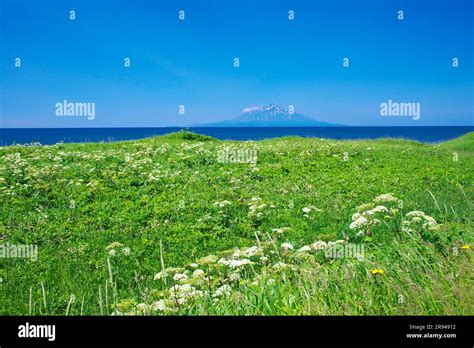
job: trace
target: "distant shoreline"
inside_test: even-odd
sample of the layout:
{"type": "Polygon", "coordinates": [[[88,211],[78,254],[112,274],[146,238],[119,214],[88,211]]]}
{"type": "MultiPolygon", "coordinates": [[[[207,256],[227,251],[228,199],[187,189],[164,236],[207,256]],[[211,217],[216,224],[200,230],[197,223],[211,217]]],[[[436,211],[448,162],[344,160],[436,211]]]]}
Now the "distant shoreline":
{"type": "Polygon", "coordinates": [[[287,129],[296,128],[348,128],[346,127],[355,128],[474,128],[474,125],[445,125],[423,126],[371,126],[349,125],[311,126],[203,126],[199,125],[185,126],[175,126],[148,126],[144,127],[140,126],[134,127],[125,127],[121,126],[107,127],[98,127],[94,126],[90,127],[0,127],[0,131],[5,130],[13,129],[17,130],[22,129],[150,129],[171,128],[175,129],[206,128],[289,128],[287,129]]]}
{"type": "Polygon", "coordinates": [[[39,143],[45,145],[50,145],[58,143],[105,142],[135,140],[168,134],[185,130],[223,140],[259,140],[289,136],[324,138],[342,140],[355,140],[385,138],[399,138],[427,143],[435,143],[450,140],[474,131],[474,126],[465,126],[399,127],[353,127],[349,126],[335,127],[321,127],[155,127],[77,128],[0,128],[0,146],[6,146],[18,144],[24,144],[39,143]]]}

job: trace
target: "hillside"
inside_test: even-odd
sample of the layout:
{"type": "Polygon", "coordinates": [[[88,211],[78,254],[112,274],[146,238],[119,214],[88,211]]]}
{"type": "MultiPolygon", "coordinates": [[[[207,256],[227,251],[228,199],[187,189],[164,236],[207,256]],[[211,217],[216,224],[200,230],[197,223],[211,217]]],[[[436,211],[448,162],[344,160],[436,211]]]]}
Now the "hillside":
{"type": "Polygon", "coordinates": [[[474,301],[472,297],[474,219],[473,208],[474,156],[473,133],[449,142],[434,145],[402,140],[340,141],[291,137],[254,142],[223,141],[190,133],[182,132],[143,140],[112,143],[93,143],[0,147],[0,245],[38,245],[38,260],[0,258],[0,314],[111,315],[129,314],[346,315],[442,315],[474,315],[474,301]],[[356,254],[331,257],[327,254],[336,246],[351,247],[356,254]]]}

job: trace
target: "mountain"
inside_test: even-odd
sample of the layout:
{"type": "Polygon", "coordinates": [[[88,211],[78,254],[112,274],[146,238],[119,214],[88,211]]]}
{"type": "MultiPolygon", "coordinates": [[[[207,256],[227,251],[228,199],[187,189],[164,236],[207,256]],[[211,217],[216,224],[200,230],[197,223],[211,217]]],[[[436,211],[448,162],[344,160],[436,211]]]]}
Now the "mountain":
{"type": "Polygon", "coordinates": [[[310,126],[339,126],[336,124],[332,124],[318,121],[310,117],[297,113],[291,113],[287,110],[280,107],[274,104],[270,104],[265,106],[253,106],[244,109],[242,114],[234,119],[213,123],[194,125],[192,127],[287,127],[310,126]]]}

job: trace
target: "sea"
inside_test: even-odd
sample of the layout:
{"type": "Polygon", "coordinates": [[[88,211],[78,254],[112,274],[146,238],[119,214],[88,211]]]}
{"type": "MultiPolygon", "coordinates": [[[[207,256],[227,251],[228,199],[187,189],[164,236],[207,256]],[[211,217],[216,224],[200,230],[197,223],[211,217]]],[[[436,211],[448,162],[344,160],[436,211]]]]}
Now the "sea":
{"type": "Polygon", "coordinates": [[[435,143],[449,140],[474,131],[474,126],[406,127],[347,127],[194,127],[185,128],[173,127],[141,128],[4,128],[0,129],[0,146],[37,143],[48,145],[59,143],[98,142],[107,142],[140,139],[186,130],[224,140],[259,140],[278,137],[291,136],[337,139],[366,139],[387,138],[408,139],[426,143],[435,143]]]}

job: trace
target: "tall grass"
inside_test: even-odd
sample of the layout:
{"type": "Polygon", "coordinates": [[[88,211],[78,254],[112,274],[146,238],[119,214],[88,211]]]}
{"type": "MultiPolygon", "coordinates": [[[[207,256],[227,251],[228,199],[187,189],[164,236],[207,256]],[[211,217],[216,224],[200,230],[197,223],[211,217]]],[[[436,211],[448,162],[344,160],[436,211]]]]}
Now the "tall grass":
{"type": "Polygon", "coordinates": [[[338,141],[289,137],[249,143],[220,141],[186,132],[138,141],[98,144],[60,144],[52,146],[17,146],[0,148],[0,243],[38,245],[38,262],[17,258],[0,258],[0,314],[69,315],[151,314],[325,315],[366,314],[398,315],[403,314],[473,314],[472,269],[473,209],[474,155],[473,134],[445,143],[432,145],[400,140],[338,141]],[[165,310],[155,309],[157,301],[170,298],[170,289],[178,283],[170,276],[163,280],[154,280],[155,274],[171,267],[183,268],[190,279],[195,270],[190,264],[203,257],[234,248],[242,250],[259,245],[271,251],[271,264],[261,264],[256,259],[241,269],[239,282],[227,280],[233,271],[214,264],[200,265],[208,282],[193,288],[203,292],[165,310]],[[371,236],[356,237],[349,227],[357,207],[384,193],[391,193],[403,200],[403,208],[396,220],[384,220],[371,236]],[[320,240],[364,244],[364,261],[351,258],[328,259],[322,250],[313,250],[305,257],[296,257],[297,249],[320,240]],[[255,146],[259,149],[257,165],[217,162],[217,151],[229,145],[236,147],[255,146]],[[401,232],[404,214],[421,209],[441,226],[437,231],[401,232]],[[216,291],[224,285],[232,287],[230,294],[216,297],[216,291]],[[291,243],[295,249],[285,255],[280,248],[282,243],[291,243]],[[288,269],[274,269],[277,262],[286,262],[288,269]],[[371,274],[374,269],[382,269],[384,274],[371,274]],[[214,203],[229,201],[222,208],[214,203]]]}

